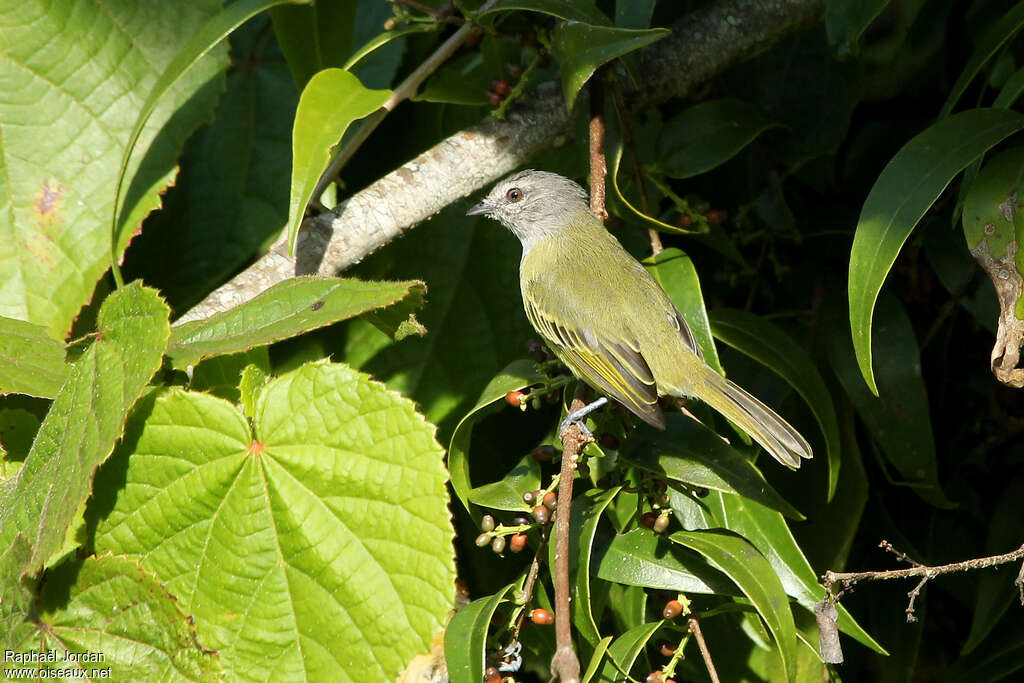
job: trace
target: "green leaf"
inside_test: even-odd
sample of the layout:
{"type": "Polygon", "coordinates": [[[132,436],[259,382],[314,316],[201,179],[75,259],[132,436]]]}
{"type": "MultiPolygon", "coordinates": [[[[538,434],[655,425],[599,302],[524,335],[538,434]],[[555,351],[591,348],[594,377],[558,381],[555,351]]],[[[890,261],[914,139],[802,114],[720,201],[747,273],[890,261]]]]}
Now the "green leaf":
{"type": "Polygon", "coordinates": [[[26,410],[14,408],[0,409],[0,481],[11,478],[18,470],[30,451],[32,445],[41,423],[40,417],[26,410]]]}
{"type": "MultiPolygon", "coordinates": [[[[714,493],[703,500],[726,528],[740,535],[755,547],[770,563],[788,595],[813,613],[815,604],[825,597],[825,589],[819,582],[814,570],[799,547],[781,514],[746,497],[721,493],[714,493]]],[[[886,654],[884,649],[858,625],[842,605],[837,605],[839,629],[878,653],[886,654]]]]}
{"type": "MultiPolygon", "coordinates": [[[[130,161],[143,130],[156,108],[158,102],[208,53],[236,28],[253,16],[273,6],[287,2],[307,2],[311,0],[238,0],[211,17],[203,26],[188,34],[192,37],[178,52],[161,73],[143,101],[121,157],[120,169],[116,177],[113,209],[111,217],[111,262],[116,272],[120,254],[134,228],[130,215],[126,217],[120,207],[121,191],[127,174],[130,161]]],[[[125,208],[130,207],[129,199],[125,197],[125,208]]]]}
{"type": "Polygon", "coordinates": [[[1024,5],[1018,4],[1009,10],[998,20],[989,26],[985,32],[976,43],[978,48],[968,61],[950,92],[938,118],[943,119],[950,115],[952,110],[971,82],[991,58],[1024,27],[1024,5]]]}
{"type": "Polygon", "coordinates": [[[571,507],[570,556],[570,580],[572,607],[572,623],[583,638],[593,647],[597,647],[601,638],[593,610],[590,579],[591,575],[591,558],[594,539],[598,524],[605,509],[618,493],[622,487],[614,487],[604,490],[595,488],[588,490],[574,499],[571,507]]]}
{"type": "Polygon", "coordinates": [[[173,367],[180,369],[192,365],[204,358],[235,353],[262,346],[377,309],[410,301],[421,302],[425,288],[422,282],[368,282],[347,278],[328,278],[302,276],[278,283],[243,304],[205,319],[175,326],[168,351],[173,367]]]}
{"type": "Polygon", "coordinates": [[[637,29],[644,29],[649,28],[656,0],[616,0],[615,7],[615,25],[620,28],[637,29]]]}
{"type": "Polygon", "coordinates": [[[522,10],[539,12],[565,20],[598,24],[608,24],[607,18],[595,5],[594,0],[498,0],[494,5],[479,14],[477,18],[482,18],[498,12],[522,10]]]}
{"type": "Polygon", "coordinates": [[[567,107],[571,112],[579,91],[598,67],[616,58],[650,44],[669,35],[670,31],[665,28],[637,30],[594,25],[589,23],[569,23],[559,24],[552,33],[552,50],[559,63],[563,89],[567,107]]]}
{"type": "Polygon", "coordinates": [[[1016,101],[1024,91],[1024,67],[1021,67],[1009,78],[1003,86],[999,94],[992,104],[993,108],[1010,108],[1016,101]]]}
{"type": "Polygon", "coordinates": [[[313,76],[325,68],[341,66],[352,47],[352,33],[359,2],[320,2],[304,6],[278,6],[269,10],[277,42],[286,59],[297,89],[302,90],[313,76]]]}
{"type": "MultiPolygon", "coordinates": [[[[651,224],[655,229],[664,232],[680,234],[691,234],[698,233],[698,230],[684,229],[664,222],[642,211],[629,201],[618,182],[618,175],[624,150],[624,142],[621,135],[612,134],[608,136],[612,138],[611,148],[608,154],[608,177],[611,181],[611,185],[614,192],[614,197],[634,215],[644,221],[651,224]]],[[[610,125],[609,129],[614,133],[616,129],[610,125]]]]}
{"type": "Polygon", "coordinates": [[[778,373],[801,395],[814,415],[824,436],[829,467],[828,488],[828,501],[833,497],[839,476],[841,457],[841,447],[838,422],[830,392],[816,365],[807,352],[777,326],[768,320],[747,312],[735,309],[716,309],[711,316],[712,331],[717,338],[778,373]]]}
{"type": "Polygon", "coordinates": [[[488,508],[512,511],[531,511],[531,507],[525,504],[522,497],[525,492],[538,490],[541,486],[541,474],[540,463],[530,454],[526,454],[505,477],[498,481],[473,488],[468,495],[468,501],[488,508]]]}
{"type": "Polygon", "coordinates": [[[240,403],[247,418],[252,419],[256,413],[256,402],[260,392],[270,379],[270,375],[257,365],[248,365],[243,369],[238,387],[240,403]]]}
{"type": "Polygon", "coordinates": [[[825,25],[830,47],[839,58],[855,57],[859,52],[859,41],[863,34],[888,4],[889,0],[832,0],[825,5],[825,25]]]}
{"type": "Polygon", "coordinates": [[[0,555],[0,646],[7,650],[16,650],[31,634],[36,626],[31,616],[34,608],[34,596],[23,573],[31,561],[32,547],[25,533],[18,533],[0,555]]]}
{"type": "Polygon", "coordinates": [[[799,521],[805,517],[767,483],[762,475],[750,461],[731,447],[715,432],[689,416],[674,413],[665,415],[667,426],[664,431],[644,427],[640,433],[627,441],[620,452],[620,457],[642,468],[672,480],[681,482],[695,488],[701,487],[746,496],[799,521]]]}
{"type": "Polygon", "coordinates": [[[286,226],[288,210],[288,177],[291,166],[291,131],[299,95],[276,43],[269,39],[268,21],[262,14],[233,32],[229,40],[233,65],[227,72],[227,86],[218,103],[213,122],[199,129],[187,142],[180,160],[181,171],[163,198],[163,207],[146,218],[141,234],[135,237],[125,252],[124,280],[140,278],[160,290],[177,316],[190,309],[269,247],[286,226]]]}
{"type": "Polygon", "coordinates": [[[767,560],[746,539],[726,533],[711,531],[679,532],[670,535],[669,540],[699,553],[707,559],[711,565],[728,575],[754,605],[772,633],[780,654],[785,677],[793,681],[796,671],[796,656],[797,640],[793,617],[783,585],[767,560]]]}
{"type": "Polygon", "coordinates": [[[372,90],[364,87],[354,75],[341,69],[331,68],[319,72],[309,80],[302,92],[295,118],[292,142],[293,153],[288,226],[289,255],[293,255],[302,219],[315,187],[330,159],[331,151],[354,121],[366,117],[379,109],[391,95],[391,90],[372,90]]]}
{"type": "Polygon", "coordinates": [[[128,144],[131,127],[146,95],[179,50],[220,7],[220,0],[185,0],[175,4],[173,13],[158,3],[77,4],[68,2],[13,4],[0,20],[0,76],[7,94],[0,106],[5,135],[0,160],[5,180],[0,187],[0,204],[5,210],[0,226],[0,315],[42,325],[53,339],[64,340],[83,304],[91,300],[96,284],[110,263],[114,187],[122,154],[135,147],[129,175],[133,180],[120,210],[126,238],[159,203],[159,194],[174,177],[176,160],[185,139],[209,117],[224,79],[219,74],[227,63],[227,51],[221,48],[198,63],[156,107],[138,144],[128,144]],[[85,35],[102,37],[102,41],[86,49],[85,35]]]}
{"type": "Polygon", "coordinates": [[[692,260],[683,252],[674,248],[669,248],[644,260],[643,263],[654,278],[669,295],[687,322],[703,354],[705,361],[718,372],[724,374],[717,352],[704,302],[699,278],[692,260]]]}
{"type": "Polygon", "coordinates": [[[902,246],[921,218],[957,174],[991,147],[1024,127],[1024,116],[1013,111],[998,109],[975,109],[953,115],[933,125],[909,141],[891,160],[877,179],[864,205],[857,227],[850,258],[848,292],[850,307],[850,320],[856,357],[864,378],[872,392],[879,395],[872,369],[872,316],[881,287],[902,246]]]}
{"type": "Polygon", "coordinates": [[[258,367],[266,374],[271,373],[269,349],[263,346],[235,354],[210,357],[192,368],[191,378],[187,387],[193,391],[202,391],[237,403],[241,400],[240,383],[242,373],[248,368],[258,367]]]}
{"type": "Polygon", "coordinates": [[[926,389],[919,371],[921,360],[913,328],[905,310],[895,297],[885,295],[879,302],[878,313],[880,334],[874,345],[878,348],[878,394],[873,396],[859,379],[851,350],[844,335],[835,333],[835,326],[827,326],[832,365],[840,382],[885,458],[894,465],[905,481],[922,499],[938,507],[950,508],[954,504],[946,497],[938,480],[934,435],[931,423],[926,389]]]}
{"type": "Polygon", "coordinates": [[[218,650],[226,668],[239,678],[264,676],[270,660],[281,679],[392,680],[415,653],[428,650],[431,637],[441,630],[454,598],[454,561],[443,452],[434,439],[434,427],[417,414],[412,403],[347,366],[319,361],[270,381],[257,395],[252,427],[236,406],[210,395],[171,389],[155,397],[149,410],[131,420],[124,448],[96,480],[97,499],[117,493],[112,510],[96,523],[96,550],[128,555],[162,578],[185,612],[192,614],[205,646],[218,650]]]}
{"type": "Polygon", "coordinates": [[[659,162],[659,169],[669,176],[677,178],[687,178],[704,173],[723,164],[738,153],[764,131],[778,125],[764,116],[754,105],[736,99],[721,99],[701,103],[686,109],[668,121],[665,125],[659,147],[665,154],[659,162]]]}
{"type": "Polygon", "coordinates": [[[201,648],[195,625],[179,607],[177,599],[165,589],[158,578],[129,559],[113,556],[89,557],[81,564],[67,563],[48,576],[41,597],[42,608],[36,633],[17,649],[42,652],[56,650],[58,659],[45,669],[107,670],[106,677],[115,680],[208,681],[224,680],[217,653],[201,648]],[[65,659],[70,655],[88,655],[102,652],[104,661],[71,663],[65,659]]]}
{"type": "Polygon", "coordinates": [[[508,585],[494,595],[476,600],[455,613],[445,631],[445,655],[450,683],[478,683],[483,680],[487,632],[495,611],[513,585],[508,585]]]}
{"type": "MultiPolygon", "coordinates": [[[[448,467],[450,472],[452,488],[456,496],[472,516],[473,510],[470,503],[473,499],[473,492],[470,475],[469,450],[472,431],[475,424],[483,418],[501,409],[506,394],[511,391],[520,390],[537,383],[541,378],[530,361],[524,359],[512,363],[507,366],[491,380],[481,393],[476,405],[460,420],[453,434],[448,451],[448,467]]],[[[522,505],[521,496],[518,503],[522,505]]]]}
{"type": "Polygon", "coordinates": [[[373,37],[350,55],[341,68],[346,71],[352,71],[364,59],[382,47],[398,39],[411,34],[434,31],[438,30],[441,24],[411,24],[393,30],[385,31],[373,37]]]}
{"type": "Polygon", "coordinates": [[[77,510],[89,494],[94,471],[109,455],[120,437],[129,411],[160,364],[169,335],[168,310],[156,292],[135,282],[111,294],[100,309],[98,320],[98,335],[86,352],[71,367],[68,377],[41,426],[31,450],[17,476],[0,484],[0,547],[8,548],[17,534],[26,532],[33,546],[32,562],[25,570],[33,574],[64,544],[65,534],[77,510]]]}
{"type": "Polygon", "coordinates": [[[12,318],[0,317],[0,394],[17,393],[46,398],[54,398],[66,379],[68,369],[64,362],[64,349],[62,344],[48,335],[44,327],[12,318]]]}
{"type": "Polygon", "coordinates": [[[607,636],[600,641],[595,648],[593,653],[587,666],[581,677],[581,683],[588,683],[597,674],[598,669],[605,660],[605,656],[609,645],[613,640],[613,636],[607,636]]]}
{"type": "Polygon", "coordinates": [[[659,621],[640,625],[624,633],[614,640],[608,648],[606,658],[600,672],[600,681],[610,683],[616,683],[625,679],[643,648],[663,622],[659,621]]]}
{"type": "Polygon", "coordinates": [[[595,540],[591,563],[593,574],[601,579],[621,584],[691,593],[730,595],[737,595],[735,585],[724,575],[696,553],[674,546],[647,529],[635,529],[624,534],[609,536],[599,531],[595,540]]]}
{"type": "MultiPolygon", "coordinates": [[[[1019,249],[1019,245],[1024,242],[1024,212],[1020,211],[1019,197],[1024,197],[1024,147],[1015,147],[1003,151],[986,163],[970,187],[965,198],[962,218],[964,232],[968,247],[975,256],[987,254],[993,261],[1006,261],[1011,253],[1018,273],[1024,272],[1024,250],[1019,249]]],[[[1024,306],[1019,295],[1016,302],[1007,302],[1014,307],[1013,311],[1018,318],[1024,317],[1024,306]]]]}

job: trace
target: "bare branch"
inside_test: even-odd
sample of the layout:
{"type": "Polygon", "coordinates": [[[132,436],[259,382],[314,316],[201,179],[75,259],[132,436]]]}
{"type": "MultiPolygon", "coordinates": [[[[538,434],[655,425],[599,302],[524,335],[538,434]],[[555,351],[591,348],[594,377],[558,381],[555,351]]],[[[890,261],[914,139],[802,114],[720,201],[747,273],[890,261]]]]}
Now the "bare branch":
{"type": "MultiPolygon", "coordinates": [[[[288,260],[285,239],[280,239],[262,259],[214,292],[177,322],[201,319],[250,299],[271,285],[298,274],[318,273],[330,276],[354,264],[416,224],[528,162],[538,151],[556,146],[568,135],[570,120],[557,83],[540,86],[532,102],[513,110],[505,121],[489,118],[473,127],[453,135],[340,204],[332,212],[307,221],[299,237],[297,261],[288,260]]],[[[636,82],[622,74],[618,79],[629,109],[637,109],[675,97],[683,97],[730,66],[819,21],[824,5],[824,0],[723,0],[689,14],[673,24],[673,35],[638,52],[642,63],[636,82]]]]}
{"type": "Polygon", "coordinates": [[[698,619],[692,615],[688,619],[688,626],[696,641],[712,683],[720,683],[720,679],[711,657],[711,655],[701,630],[698,619]]]}

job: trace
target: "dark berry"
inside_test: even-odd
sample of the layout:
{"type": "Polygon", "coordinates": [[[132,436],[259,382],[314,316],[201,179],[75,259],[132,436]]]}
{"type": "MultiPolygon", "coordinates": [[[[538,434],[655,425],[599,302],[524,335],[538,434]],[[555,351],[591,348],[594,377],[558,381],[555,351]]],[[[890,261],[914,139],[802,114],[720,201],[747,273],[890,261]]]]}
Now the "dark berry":
{"type": "Polygon", "coordinates": [[[484,36],[484,30],[478,27],[474,27],[471,31],[465,43],[468,47],[473,48],[478,46],[481,42],[484,36]]]}
{"type": "Polygon", "coordinates": [[[645,527],[649,528],[653,528],[654,524],[658,517],[657,513],[653,512],[647,512],[642,515],[641,520],[641,524],[645,527]]]}
{"type": "Polygon", "coordinates": [[[662,613],[664,619],[673,619],[682,613],[682,604],[677,600],[671,600],[666,603],[662,613]]]}
{"type": "Polygon", "coordinates": [[[554,510],[557,504],[557,497],[554,491],[548,491],[543,495],[542,502],[543,506],[550,510],[554,510]]]}
{"type": "Polygon", "coordinates": [[[521,65],[514,63],[506,63],[506,69],[510,77],[517,79],[522,75],[523,69],[521,65]]]}
{"type": "Polygon", "coordinates": [[[547,523],[550,517],[550,513],[548,508],[542,505],[535,508],[532,513],[534,518],[538,523],[543,524],[547,523]]]}
{"type": "Polygon", "coordinates": [[[688,214],[682,214],[677,222],[677,227],[684,228],[689,228],[692,224],[692,217],[688,214]]]}
{"type": "Polygon", "coordinates": [[[609,433],[605,433],[600,435],[598,442],[601,448],[606,449],[617,450],[620,444],[619,439],[614,435],[609,433]]]}
{"type": "Polygon", "coordinates": [[[535,447],[531,453],[535,461],[542,462],[546,462],[551,460],[557,452],[553,446],[549,445],[542,445],[535,447]]]}
{"type": "Polygon", "coordinates": [[[492,91],[487,91],[487,100],[491,106],[495,107],[499,107],[502,103],[503,99],[502,95],[492,91]]]}
{"type": "Polygon", "coordinates": [[[712,225],[720,223],[726,219],[728,214],[724,211],[718,210],[712,210],[707,213],[706,218],[708,223],[712,225]]]}
{"type": "Polygon", "coordinates": [[[504,78],[499,78],[492,80],[491,85],[492,90],[499,95],[503,96],[507,95],[510,90],[510,84],[508,80],[504,78]]]}
{"type": "Polygon", "coordinates": [[[669,657],[675,653],[677,646],[668,642],[669,641],[661,640],[658,643],[658,648],[659,652],[662,656],[669,657]]]}
{"type": "Polygon", "coordinates": [[[514,526],[524,526],[532,524],[531,520],[524,516],[516,516],[511,523],[514,526]]]}

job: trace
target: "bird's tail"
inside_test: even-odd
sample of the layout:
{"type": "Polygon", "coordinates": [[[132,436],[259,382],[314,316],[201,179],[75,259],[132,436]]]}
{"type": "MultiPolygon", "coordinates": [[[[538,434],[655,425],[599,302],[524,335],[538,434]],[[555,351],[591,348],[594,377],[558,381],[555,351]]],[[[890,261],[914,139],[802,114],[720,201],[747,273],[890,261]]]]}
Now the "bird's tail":
{"type": "Polygon", "coordinates": [[[809,444],[799,433],[777,414],[739,386],[719,374],[709,367],[705,367],[704,389],[698,397],[746,432],[772,456],[783,465],[794,470],[799,467],[802,458],[811,458],[812,454],[809,444]]]}

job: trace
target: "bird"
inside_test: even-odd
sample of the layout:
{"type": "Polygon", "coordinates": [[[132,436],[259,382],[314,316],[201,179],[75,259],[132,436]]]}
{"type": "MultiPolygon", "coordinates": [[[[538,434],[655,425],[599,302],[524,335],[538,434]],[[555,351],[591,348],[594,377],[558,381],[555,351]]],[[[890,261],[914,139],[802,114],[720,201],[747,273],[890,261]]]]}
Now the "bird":
{"type": "MultiPolygon", "coordinates": [[[[485,216],[504,224],[521,241],[520,281],[525,314],[536,331],[575,376],[616,401],[653,427],[665,429],[665,420],[658,396],[700,399],[746,432],[782,465],[794,470],[813,453],[806,439],[766,405],[708,365],[687,322],[659,284],[590,211],[586,192],[578,183],[555,173],[529,169],[511,175],[498,182],[484,199],[466,211],[468,216],[485,216]]],[[[582,424],[582,417],[607,401],[601,398],[566,419],[582,424]]]]}

